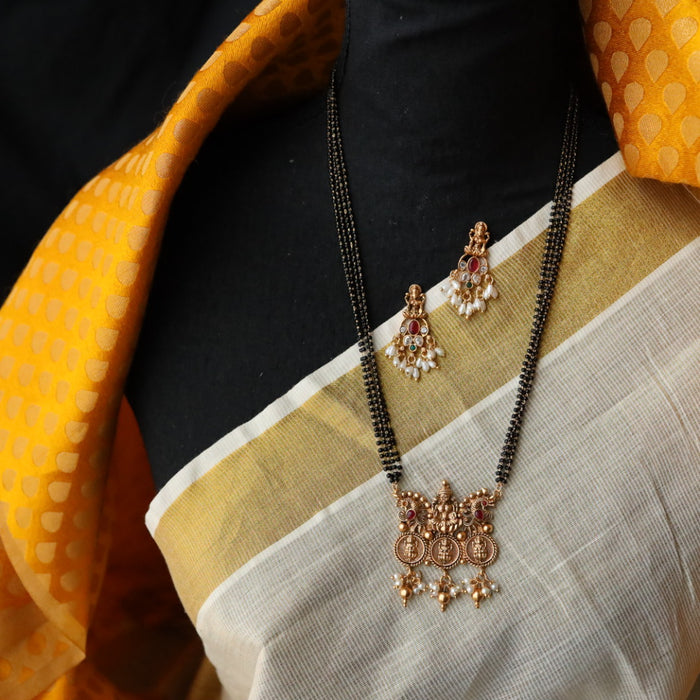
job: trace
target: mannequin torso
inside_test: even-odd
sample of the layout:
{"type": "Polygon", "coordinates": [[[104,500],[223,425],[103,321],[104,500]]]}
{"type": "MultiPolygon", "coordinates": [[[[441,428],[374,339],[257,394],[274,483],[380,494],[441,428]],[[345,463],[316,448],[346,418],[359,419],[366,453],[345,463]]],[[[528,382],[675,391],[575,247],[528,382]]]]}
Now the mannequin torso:
{"type": "MultiPolygon", "coordinates": [[[[409,283],[420,283],[425,290],[446,276],[459,256],[473,222],[485,219],[496,241],[551,199],[571,78],[582,84],[582,143],[578,177],[617,150],[606,115],[580,55],[583,49],[574,5],[543,1],[536,7],[512,1],[463,3],[447,0],[436,5],[408,0],[375,3],[353,0],[348,6],[344,44],[339,61],[339,100],[352,197],[364,263],[372,323],[379,323],[400,309],[409,283]]],[[[325,94],[319,94],[290,109],[242,124],[226,117],[209,138],[182,184],[172,210],[139,345],[127,386],[148,449],[156,483],[161,486],[182,466],[230,430],[247,421],[308,374],[354,343],[354,329],[337,246],[326,164],[325,94]]]]}

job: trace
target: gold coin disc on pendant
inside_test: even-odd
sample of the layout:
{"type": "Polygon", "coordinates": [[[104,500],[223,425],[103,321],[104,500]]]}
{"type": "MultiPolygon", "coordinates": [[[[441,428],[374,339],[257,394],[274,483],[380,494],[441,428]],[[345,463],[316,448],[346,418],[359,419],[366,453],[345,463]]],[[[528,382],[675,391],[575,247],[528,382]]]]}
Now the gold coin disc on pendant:
{"type": "Polygon", "coordinates": [[[459,541],[454,537],[450,535],[442,535],[435,539],[430,547],[430,555],[431,563],[443,569],[448,570],[459,564],[461,559],[461,550],[459,541]]]}
{"type": "Polygon", "coordinates": [[[498,548],[496,542],[489,534],[479,533],[469,538],[464,544],[465,559],[470,564],[476,567],[484,567],[489,565],[495,561],[498,552],[498,548]]]}
{"type": "Polygon", "coordinates": [[[420,535],[410,532],[399,536],[396,541],[394,549],[396,558],[403,564],[411,567],[422,563],[426,556],[427,550],[427,545],[425,540],[420,535]]]}

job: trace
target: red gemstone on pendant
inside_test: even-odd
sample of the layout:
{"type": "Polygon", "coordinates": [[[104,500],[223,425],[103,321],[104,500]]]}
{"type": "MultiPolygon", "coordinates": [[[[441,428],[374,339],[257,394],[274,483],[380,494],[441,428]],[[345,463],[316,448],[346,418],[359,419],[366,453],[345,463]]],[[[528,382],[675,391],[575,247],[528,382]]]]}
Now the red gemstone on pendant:
{"type": "Polygon", "coordinates": [[[411,335],[417,335],[420,331],[420,325],[418,321],[414,319],[412,320],[411,320],[408,326],[408,330],[411,335]]]}
{"type": "Polygon", "coordinates": [[[479,509],[474,512],[474,516],[479,520],[482,520],[484,516],[484,515],[483,511],[479,509]]]}
{"type": "Polygon", "coordinates": [[[480,267],[480,263],[477,257],[470,257],[468,261],[468,269],[470,273],[474,273],[478,271],[480,267]]]}
{"type": "Polygon", "coordinates": [[[411,520],[415,518],[416,514],[414,510],[408,510],[406,513],[406,518],[407,520],[411,520]]]}

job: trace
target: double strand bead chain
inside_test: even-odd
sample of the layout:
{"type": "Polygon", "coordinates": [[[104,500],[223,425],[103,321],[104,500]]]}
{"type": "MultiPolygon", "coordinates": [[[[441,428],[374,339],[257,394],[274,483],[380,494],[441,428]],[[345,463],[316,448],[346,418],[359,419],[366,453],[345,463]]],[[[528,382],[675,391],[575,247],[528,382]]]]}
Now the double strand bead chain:
{"type": "Polygon", "coordinates": [[[352,207],[340,126],[335,75],[333,70],[327,96],[327,131],[330,183],[342,262],[356,326],[363,380],[380,462],[393,488],[393,495],[399,508],[399,536],[394,547],[394,555],[407,569],[407,573],[394,575],[394,583],[405,606],[412,596],[427,592],[438,601],[443,612],[451,600],[463,594],[469,595],[478,609],[481,601],[499,589],[487,575],[484,568],[495,561],[498,548],[492,536],[492,512],[509,478],[536,369],[541,341],[552,299],[562,256],[570,215],[579,130],[579,104],[575,88],[571,88],[559,164],[541,268],[529,341],[520,372],[515,402],[495,475],[496,486],[492,492],[482,489],[457,502],[447,481],[443,481],[440,491],[432,503],[419,492],[398,490],[403,468],[380,380],[372,338],[356,228],[352,207]],[[451,578],[449,570],[461,563],[474,565],[479,571],[476,575],[458,585],[451,578]],[[420,564],[439,567],[444,572],[440,579],[426,586],[415,567],[420,564]]]}

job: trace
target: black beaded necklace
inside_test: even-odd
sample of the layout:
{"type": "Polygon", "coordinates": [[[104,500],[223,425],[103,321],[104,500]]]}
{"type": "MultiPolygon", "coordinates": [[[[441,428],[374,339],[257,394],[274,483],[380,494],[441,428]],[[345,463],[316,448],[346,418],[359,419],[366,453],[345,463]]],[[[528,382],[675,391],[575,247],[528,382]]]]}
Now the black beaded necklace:
{"type": "Polygon", "coordinates": [[[379,376],[371,332],[356,229],[352,208],[340,126],[335,75],[333,70],[327,97],[327,130],[330,182],[342,261],[356,327],[364,385],[380,461],[393,488],[393,495],[399,510],[399,535],[394,546],[394,555],[407,569],[406,573],[394,575],[394,583],[405,606],[411,597],[427,592],[438,601],[443,612],[451,600],[465,593],[471,597],[477,608],[482,600],[498,590],[498,586],[486,575],[485,568],[495,560],[499,548],[493,538],[492,512],[509,478],[536,369],[541,340],[554,291],[569,222],[579,130],[578,97],[575,90],[571,88],[562,146],[540,275],[529,342],[522,365],[515,402],[495,476],[496,485],[492,493],[484,488],[457,502],[447,481],[443,481],[441,489],[433,502],[418,492],[398,490],[403,468],[379,376]],[[459,564],[471,564],[480,570],[469,580],[462,580],[459,585],[451,578],[449,571],[459,564]],[[420,564],[439,567],[444,572],[440,579],[426,586],[419,571],[414,568],[420,564]]]}

